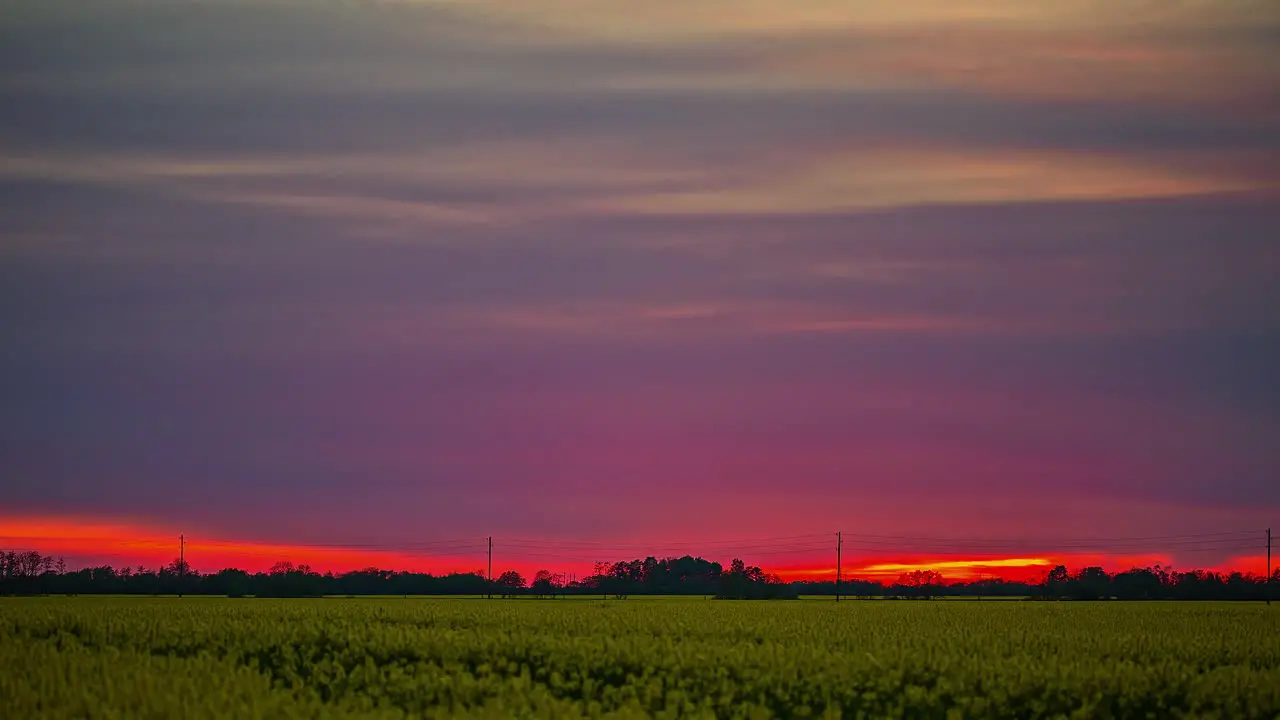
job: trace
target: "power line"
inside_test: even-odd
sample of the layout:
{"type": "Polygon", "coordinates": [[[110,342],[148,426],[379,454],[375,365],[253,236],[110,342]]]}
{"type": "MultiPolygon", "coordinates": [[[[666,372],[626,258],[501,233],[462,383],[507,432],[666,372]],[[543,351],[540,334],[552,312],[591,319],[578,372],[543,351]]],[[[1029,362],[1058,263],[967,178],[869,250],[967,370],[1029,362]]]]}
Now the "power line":
{"type": "MultiPolygon", "coordinates": [[[[292,543],[269,541],[195,540],[200,546],[276,549],[368,549],[397,550],[418,549],[427,550],[435,548],[444,549],[483,546],[484,538],[472,539],[390,543],[292,543]]],[[[171,536],[137,537],[124,538],[101,536],[78,536],[73,539],[81,543],[101,543],[119,547],[153,547],[157,549],[163,546],[171,546],[171,536]]],[[[0,536],[0,540],[15,540],[32,541],[38,539],[0,536]]]]}
{"type": "Polygon", "coordinates": [[[707,551],[691,552],[686,551],[668,552],[658,549],[651,550],[638,557],[634,554],[615,550],[585,550],[581,548],[513,547],[504,547],[504,552],[510,555],[515,554],[575,557],[591,557],[598,561],[609,557],[611,562],[621,559],[626,561],[641,560],[651,557],[657,559],[679,559],[683,557],[708,557],[745,556],[807,555],[830,548],[828,544],[797,547],[775,548],[764,547],[756,549],[707,549],[707,551]]]}
{"type": "MultiPolygon", "coordinates": [[[[790,552],[802,552],[830,547],[830,541],[821,543],[816,542],[801,544],[742,546],[730,546],[700,549],[683,547],[649,546],[641,554],[655,557],[671,552],[688,554],[692,550],[696,550],[700,553],[717,554],[735,553],[741,551],[757,552],[766,551],[783,553],[790,552]]],[[[513,551],[540,552],[554,553],[561,552],[581,554],[596,553],[626,553],[635,551],[628,548],[619,548],[602,546],[594,547],[547,545],[526,545],[501,543],[503,548],[509,548],[513,551]]],[[[500,538],[495,538],[496,544],[500,538]]]]}
{"type": "Polygon", "coordinates": [[[584,550],[593,547],[618,548],[654,548],[658,547],[713,546],[747,547],[776,544],[786,541],[809,540],[817,541],[830,536],[826,534],[808,534],[765,538],[666,541],[652,542],[623,542],[588,540],[565,540],[538,538],[495,537],[505,545],[512,544],[555,545],[560,546],[570,545],[575,546],[584,546],[584,550]]]}
{"type": "Polygon", "coordinates": [[[738,541],[715,544],[657,542],[641,544],[637,543],[606,543],[602,542],[584,543],[572,541],[537,540],[524,540],[495,538],[502,541],[503,547],[521,548],[532,550],[563,550],[579,552],[660,553],[720,552],[764,550],[805,550],[829,546],[829,541],[816,538],[804,541],[794,540],[770,542],[756,541],[738,541]]]}
{"type": "Polygon", "coordinates": [[[1252,544],[1250,545],[1228,546],[1209,548],[1200,548],[1180,550],[1179,554],[1188,554],[1217,553],[1225,551],[1241,551],[1252,550],[1256,551],[1265,549],[1265,544],[1252,544]]]}
{"type": "Polygon", "coordinates": [[[210,543],[260,544],[269,545],[323,547],[370,547],[393,546],[413,546],[420,545],[424,546],[439,545],[484,543],[486,538],[482,536],[473,537],[443,538],[428,540],[411,540],[370,542],[366,541],[340,542],[296,542],[259,539],[237,540],[227,540],[211,539],[204,541],[210,543]]]}
{"type": "MultiPolygon", "coordinates": [[[[1119,549],[1138,546],[1151,547],[1212,545],[1257,537],[1256,531],[1225,531],[1221,532],[1168,535],[1073,538],[987,537],[957,537],[853,533],[845,534],[846,542],[872,547],[944,547],[975,550],[988,548],[1001,550],[1029,546],[1039,548],[1119,549]]],[[[570,540],[495,536],[493,540],[501,542],[503,546],[533,549],[591,551],[616,551],[639,550],[651,552],[696,550],[723,552],[738,550],[805,550],[827,546],[828,533],[742,539],[720,539],[644,542],[618,542],[602,540],[570,540]]],[[[201,540],[195,541],[202,546],[250,548],[258,544],[266,549],[370,549],[394,551],[412,551],[486,549],[489,538],[470,537],[419,541],[326,543],[312,542],[201,540]]],[[[79,542],[99,542],[117,547],[160,546],[172,541],[159,536],[123,538],[101,537],[76,537],[79,542]]],[[[19,539],[1,536],[5,540],[19,539]]]]}
{"type": "Polygon", "coordinates": [[[1067,538],[1048,538],[1026,537],[1016,538],[950,537],[903,535],[887,535],[864,533],[850,534],[851,537],[867,538],[872,540],[923,541],[953,544],[1004,544],[1025,543],[1048,544],[1066,543],[1073,544],[1114,543],[1157,541],[1171,541],[1229,537],[1256,537],[1256,531],[1221,531],[1223,532],[1183,534],[1158,536],[1089,537],[1067,538]]]}
{"type": "MultiPolygon", "coordinates": [[[[906,548],[899,551],[901,553],[914,553],[930,557],[940,557],[963,558],[971,560],[976,563],[980,563],[985,560],[998,561],[1009,559],[1006,557],[975,557],[975,555],[1002,555],[998,553],[949,550],[926,550],[906,548]]],[[[1226,546],[1218,548],[1203,548],[1180,551],[1180,554],[1194,554],[1233,551],[1256,550],[1261,549],[1256,544],[1246,546],[1226,546]]],[[[1152,553],[1157,552],[1153,548],[1152,553]]]]}
{"type": "MultiPolygon", "coordinates": [[[[494,543],[500,543],[507,557],[517,560],[539,558],[595,564],[605,555],[637,553],[666,560],[686,556],[722,556],[758,557],[816,555],[830,548],[830,535],[818,533],[750,538],[729,538],[645,543],[630,541],[556,539],[520,537],[460,537],[398,542],[298,543],[215,540],[193,541],[200,547],[222,548],[250,553],[297,553],[325,549],[354,551],[371,550],[417,556],[427,559],[473,557],[486,552],[488,580],[493,581],[492,556],[494,543]]],[[[1172,552],[1183,554],[1238,553],[1270,549],[1258,541],[1256,531],[1217,531],[1212,532],[1138,536],[1059,538],[1005,537],[957,537],[863,533],[837,533],[837,576],[842,575],[841,562],[844,544],[867,553],[884,554],[906,553],[945,557],[967,557],[1024,552],[1037,555],[1053,552],[1143,553],[1172,552]]],[[[100,542],[112,551],[76,550],[72,554],[106,558],[127,558],[131,550],[160,550],[172,540],[154,537],[109,538],[77,537],[78,543],[100,542]]],[[[185,565],[185,535],[180,537],[179,564],[185,565]]]]}
{"type": "Polygon", "coordinates": [[[902,548],[907,547],[942,547],[975,550],[987,549],[1002,550],[1021,548],[1030,548],[1038,550],[1055,549],[1145,549],[1155,547],[1178,547],[1240,542],[1256,537],[1255,533],[1239,533],[1231,535],[1224,534],[1216,537],[1202,536],[1180,536],[1176,539],[1157,541],[1146,541],[1141,539],[1113,540],[1104,541],[1094,540],[1044,540],[1022,539],[990,540],[977,541],[961,539],[950,540],[935,538],[900,536],[889,539],[884,536],[851,536],[849,542],[872,547],[902,548]]]}
{"type": "Polygon", "coordinates": [[[462,550],[483,550],[485,541],[482,537],[478,540],[454,541],[433,543],[417,542],[393,543],[360,543],[354,544],[332,543],[300,543],[296,544],[254,543],[214,540],[200,541],[201,545],[216,547],[246,549],[259,549],[266,551],[321,549],[326,550],[373,550],[387,552],[428,552],[462,550]]]}

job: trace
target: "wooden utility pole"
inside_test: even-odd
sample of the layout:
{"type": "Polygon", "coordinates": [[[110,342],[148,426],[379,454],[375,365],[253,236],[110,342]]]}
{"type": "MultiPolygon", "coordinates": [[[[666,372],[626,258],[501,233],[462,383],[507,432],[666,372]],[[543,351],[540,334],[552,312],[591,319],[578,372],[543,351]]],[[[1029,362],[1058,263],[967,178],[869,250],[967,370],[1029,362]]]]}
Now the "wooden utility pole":
{"type": "Polygon", "coordinates": [[[186,567],[185,560],[185,535],[180,533],[180,554],[178,570],[178,598],[182,597],[182,590],[186,567]]]}
{"type": "Polygon", "coordinates": [[[837,572],[835,590],[835,601],[838,603],[840,599],[842,569],[842,532],[837,531],[837,572]]]}
{"type": "Polygon", "coordinates": [[[492,567],[492,562],[493,540],[491,535],[487,539],[488,543],[487,558],[487,570],[489,585],[487,597],[488,599],[492,599],[492,584],[493,580],[492,567]]]}
{"type": "Polygon", "coordinates": [[[1271,599],[1271,589],[1273,572],[1271,562],[1271,547],[1272,543],[1271,536],[1271,529],[1267,528],[1267,562],[1266,603],[1269,607],[1271,599]]]}

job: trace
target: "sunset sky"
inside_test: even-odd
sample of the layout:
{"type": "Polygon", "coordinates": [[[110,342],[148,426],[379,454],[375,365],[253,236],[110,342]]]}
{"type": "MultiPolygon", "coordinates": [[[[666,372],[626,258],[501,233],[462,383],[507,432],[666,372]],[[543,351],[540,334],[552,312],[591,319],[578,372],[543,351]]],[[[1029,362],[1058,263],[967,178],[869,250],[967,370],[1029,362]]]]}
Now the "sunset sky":
{"type": "Polygon", "coordinates": [[[495,536],[495,568],[589,570],[591,561],[688,552],[804,575],[827,571],[841,530],[846,567],[872,577],[928,565],[949,576],[1042,574],[1053,562],[1261,568],[1265,527],[1280,529],[1280,15],[1273,1],[782,0],[0,0],[0,548],[39,549],[83,561],[155,565],[173,558],[182,532],[195,568],[264,567],[281,558],[336,569],[371,565],[469,571],[484,567],[486,536],[495,536]]]}

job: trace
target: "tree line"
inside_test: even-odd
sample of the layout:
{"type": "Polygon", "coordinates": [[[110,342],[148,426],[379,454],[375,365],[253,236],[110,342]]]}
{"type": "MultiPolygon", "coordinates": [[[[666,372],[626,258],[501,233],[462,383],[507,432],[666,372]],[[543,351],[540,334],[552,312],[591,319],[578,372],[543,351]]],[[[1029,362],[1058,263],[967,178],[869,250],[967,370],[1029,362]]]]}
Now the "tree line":
{"type": "MultiPolygon", "coordinates": [[[[630,595],[698,595],[728,599],[789,599],[804,595],[836,595],[835,581],[798,580],[789,582],[736,558],[727,566],[700,557],[656,558],[597,563],[592,574],[578,579],[541,569],[529,579],[511,569],[489,581],[481,572],[438,575],[371,568],[341,573],[319,573],[307,565],[281,561],[265,572],[250,573],[233,567],[212,573],[199,573],[179,559],[159,568],[100,566],[69,570],[63,560],[33,552],[0,552],[0,595],[78,595],[82,594],[211,595],[234,597],[300,597],[376,595],[484,595],[493,597],[592,595],[622,599],[630,595]]],[[[1200,570],[1179,571],[1158,565],[1110,574],[1100,567],[1086,567],[1073,573],[1063,566],[1052,568],[1041,582],[1024,582],[990,578],[950,582],[935,570],[918,570],[902,574],[893,582],[852,578],[840,583],[841,596],[922,599],[941,597],[1020,597],[1051,600],[1263,600],[1271,589],[1280,593],[1280,568],[1273,573],[1270,589],[1265,575],[1238,572],[1222,573],[1200,570]]]]}

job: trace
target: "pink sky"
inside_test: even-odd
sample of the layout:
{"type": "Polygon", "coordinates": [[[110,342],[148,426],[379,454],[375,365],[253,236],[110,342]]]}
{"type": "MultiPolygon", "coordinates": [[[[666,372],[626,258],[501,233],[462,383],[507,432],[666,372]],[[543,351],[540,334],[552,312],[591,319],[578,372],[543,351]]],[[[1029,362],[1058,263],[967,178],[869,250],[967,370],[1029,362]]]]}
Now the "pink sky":
{"type": "MultiPolygon", "coordinates": [[[[620,551],[670,542],[849,533],[852,564],[1071,558],[1100,546],[1066,539],[1165,537],[1103,549],[1108,557],[1159,556],[1180,567],[1252,563],[1264,528],[1280,526],[1280,105],[1275,90],[1280,14],[1252,0],[1134,3],[818,0],[431,2],[41,0],[8,10],[0,35],[7,72],[0,88],[0,517],[29,524],[128,525],[123,537],[191,535],[197,564],[307,555],[315,565],[365,562],[359,548],[407,550],[435,538],[517,538],[544,542],[506,546],[503,563],[580,562],[582,543],[620,551]],[[944,537],[986,555],[929,557],[939,547],[876,543],[873,536],[944,537]]],[[[760,557],[783,568],[822,568],[825,550],[760,557]]],[[[440,568],[475,569],[483,553],[438,557],[440,568]]]]}

